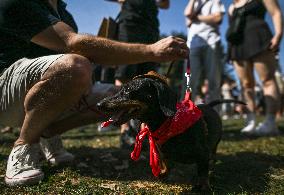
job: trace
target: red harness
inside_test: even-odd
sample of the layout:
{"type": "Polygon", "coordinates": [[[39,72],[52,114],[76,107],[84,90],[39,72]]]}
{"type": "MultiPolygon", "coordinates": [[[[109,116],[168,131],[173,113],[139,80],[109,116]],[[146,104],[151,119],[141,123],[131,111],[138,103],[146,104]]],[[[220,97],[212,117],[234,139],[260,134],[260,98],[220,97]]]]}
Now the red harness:
{"type": "Polygon", "coordinates": [[[161,146],[163,144],[168,140],[173,137],[178,135],[186,131],[190,127],[197,121],[199,120],[202,115],[201,111],[190,99],[190,94],[189,91],[186,95],[184,100],[176,104],[177,111],[174,116],[169,118],[162,124],[160,128],[153,132],[151,132],[148,126],[140,130],[140,131],[136,137],[136,140],[133,152],[131,153],[131,157],[134,161],[138,160],[141,152],[143,140],[145,139],[146,135],[148,135],[150,148],[150,165],[152,169],[152,172],[154,176],[158,177],[161,171],[160,157],[158,152],[157,145],[161,146]]]}

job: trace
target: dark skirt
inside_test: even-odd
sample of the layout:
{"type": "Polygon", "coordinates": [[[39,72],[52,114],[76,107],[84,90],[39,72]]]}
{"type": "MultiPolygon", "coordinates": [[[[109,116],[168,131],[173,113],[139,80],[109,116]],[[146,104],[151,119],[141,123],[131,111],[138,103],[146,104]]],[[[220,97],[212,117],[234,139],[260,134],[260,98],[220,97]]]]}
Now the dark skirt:
{"type": "Polygon", "coordinates": [[[269,48],[270,42],[272,38],[272,34],[267,23],[263,20],[259,19],[250,19],[252,20],[247,20],[246,26],[243,32],[243,39],[239,44],[235,45],[229,43],[228,46],[228,59],[231,60],[248,60],[261,53],[265,51],[269,48]]]}

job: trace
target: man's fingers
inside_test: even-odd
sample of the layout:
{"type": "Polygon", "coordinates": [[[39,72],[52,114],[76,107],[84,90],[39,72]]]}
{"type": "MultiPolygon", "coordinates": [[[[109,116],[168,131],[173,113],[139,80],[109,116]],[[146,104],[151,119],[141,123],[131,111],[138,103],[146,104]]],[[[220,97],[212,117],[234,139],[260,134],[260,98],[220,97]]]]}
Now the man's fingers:
{"type": "Polygon", "coordinates": [[[178,48],[178,47],[184,49],[188,49],[188,48],[185,42],[181,39],[182,40],[176,40],[172,42],[171,42],[170,46],[178,48]]]}
{"type": "Polygon", "coordinates": [[[188,58],[189,53],[189,49],[186,44],[185,40],[182,39],[182,38],[170,36],[161,40],[152,46],[157,49],[153,49],[156,50],[158,55],[158,61],[162,61],[160,62],[166,61],[170,61],[175,60],[188,58]]]}
{"type": "Polygon", "coordinates": [[[174,40],[171,42],[181,44],[187,45],[186,44],[185,40],[184,40],[180,38],[176,37],[172,39],[174,40]]]}
{"type": "Polygon", "coordinates": [[[187,42],[183,39],[179,37],[170,36],[164,39],[169,40],[171,40],[169,41],[176,42],[184,43],[187,42]]]}
{"type": "Polygon", "coordinates": [[[181,44],[179,45],[182,49],[189,50],[188,46],[185,44],[181,44]]]}
{"type": "Polygon", "coordinates": [[[185,44],[185,40],[179,37],[174,37],[174,39],[180,42],[184,42],[185,44]]]}
{"type": "Polygon", "coordinates": [[[172,48],[171,52],[172,52],[171,56],[175,57],[177,59],[184,58],[188,58],[189,53],[189,49],[186,44],[184,40],[180,38],[176,37],[175,37],[173,42],[172,42],[170,47],[172,48]]]}
{"type": "Polygon", "coordinates": [[[184,58],[188,58],[189,52],[189,50],[185,49],[176,48],[172,48],[170,56],[174,58],[173,60],[175,60],[183,58],[186,59],[184,58]]]}

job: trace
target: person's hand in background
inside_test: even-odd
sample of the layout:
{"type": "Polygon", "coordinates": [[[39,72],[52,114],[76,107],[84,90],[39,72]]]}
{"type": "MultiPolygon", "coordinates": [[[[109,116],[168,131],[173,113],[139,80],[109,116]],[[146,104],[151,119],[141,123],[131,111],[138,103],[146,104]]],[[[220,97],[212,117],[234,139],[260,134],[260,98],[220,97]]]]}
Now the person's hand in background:
{"type": "Polygon", "coordinates": [[[278,52],[280,48],[281,36],[277,36],[275,35],[271,40],[269,48],[271,50],[274,52],[278,52]]]}

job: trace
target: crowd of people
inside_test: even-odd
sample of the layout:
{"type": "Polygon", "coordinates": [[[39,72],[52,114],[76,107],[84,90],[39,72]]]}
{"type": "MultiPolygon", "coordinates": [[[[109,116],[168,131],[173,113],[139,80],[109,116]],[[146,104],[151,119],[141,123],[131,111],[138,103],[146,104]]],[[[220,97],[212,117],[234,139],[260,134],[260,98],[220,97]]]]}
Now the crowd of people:
{"type": "MultiPolygon", "coordinates": [[[[188,30],[187,42],[181,38],[172,36],[160,39],[159,30],[158,9],[170,9],[170,0],[117,0],[121,8],[118,18],[118,29],[117,40],[112,40],[89,34],[78,34],[78,28],[71,14],[67,11],[65,2],[61,0],[48,0],[44,1],[32,0],[28,1],[16,0],[9,0],[0,2],[0,124],[7,126],[6,130],[11,131],[12,127],[20,127],[20,132],[8,159],[5,179],[6,185],[16,185],[36,183],[43,179],[44,174],[40,167],[39,158],[39,153],[43,153],[47,161],[53,164],[59,164],[72,161],[75,157],[63,148],[60,134],[76,127],[99,122],[107,118],[96,110],[96,101],[115,93],[120,86],[135,76],[146,73],[150,70],[158,71],[159,65],[166,62],[185,60],[190,62],[192,97],[193,101],[197,103],[210,101],[222,98],[238,98],[244,100],[249,106],[236,108],[228,105],[216,110],[228,116],[236,111],[241,112],[246,116],[246,125],[239,131],[244,134],[262,136],[279,134],[276,117],[282,117],[283,107],[283,80],[277,70],[278,61],[276,57],[283,33],[282,14],[277,0],[233,0],[227,11],[221,0],[189,0],[184,12],[185,19],[188,30]],[[228,49],[224,58],[222,47],[220,29],[226,11],[229,16],[229,28],[238,26],[238,31],[237,41],[228,38],[228,49]],[[96,64],[100,64],[104,68],[115,67],[112,83],[94,82],[93,74],[96,64]],[[224,61],[230,62],[234,67],[239,79],[241,88],[237,90],[238,83],[223,74],[224,61]],[[257,125],[256,119],[259,109],[260,101],[265,115],[264,121],[257,125]],[[274,34],[265,20],[266,11],[272,17],[274,34]],[[260,83],[256,86],[255,71],[257,72],[260,83]],[[257,86],[260,90],[256,91],[257,86]]],[[[122,125],[121,130],[121,147],[129,147],[134,144],[134,140],[131,136],[133,128],[138,128],[136,121],[122,125]]]]}

